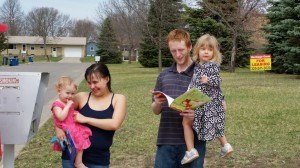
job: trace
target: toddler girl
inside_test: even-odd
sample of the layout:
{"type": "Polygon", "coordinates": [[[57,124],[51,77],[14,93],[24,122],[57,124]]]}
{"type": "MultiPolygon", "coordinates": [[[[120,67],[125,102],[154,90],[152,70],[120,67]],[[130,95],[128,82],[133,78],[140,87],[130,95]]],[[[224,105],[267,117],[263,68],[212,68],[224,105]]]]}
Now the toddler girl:
{"type": "MultiPolygon", "coordinates": [[[[77,153],[75,160],[75,164],[74,164],[76,168],[86,168],[86,167],[82,162],[82,158],[83,150],[88,148],[89,147],[91,143],[88,137],[92,135],[91,130],[87,127],[82,125],[75,122],[74,123],[73,114],[78,112],[74,110],[74,103],[72,99],[77,89],[77,87],[74,83],[72,79],[68,77],[61,77],[58,81],[56,85],[56,89],[58,93],[58,99],[53,102],[51,110],[54,118],[54,122],[56,126],[64,130],[65,131],[69,131],[70,134],[74,142],[76,147],[77,153]]],[[[60,150],[60,146],[54,146],[54,150],[60,150]]]]}
{"type": "Polygon", "coordinates": [[[198,39],[193,51],[193,56],[196,61],[196,64],[193,77],[189,86],[189,89],[194,87],[200,90],[205,94],[211,98],[211,101],[205,104],[201,107],[198,107],[195,111],[195,117],[194,121],[188,119],[184,117],[183,120],[184,134],[187,147],[186,155],[184,157],[181,162],[183,164],[188,163],[196,159],[199,155],[197,151],[194,147],[194,136],[192,128],[193,127],[197,134],[199,140],[209,141],[218,138],[222,146],[221,151],[221,157],[228,157],[233,151],[232,146],[228,143],[224,133],[225,116],[226,104],[220,87],[221,79],[219,73],[219,66],[222,60],[221,58],[221,54],[219,50],[219,44],[216,38],[208,34],[205,34],[198,39]]]}

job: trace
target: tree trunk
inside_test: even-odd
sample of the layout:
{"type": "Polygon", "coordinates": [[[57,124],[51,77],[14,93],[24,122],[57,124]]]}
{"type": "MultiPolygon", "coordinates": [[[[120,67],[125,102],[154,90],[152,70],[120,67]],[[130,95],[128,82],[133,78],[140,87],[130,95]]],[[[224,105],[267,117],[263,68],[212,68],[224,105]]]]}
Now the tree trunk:
{"type": "Polygon", "coordinates": [[[130,47],[129,50],[128,60],[128,64],[131,64],[131,62],[132,56],[131,58],[132,51],[132,47],[130,47]]]}
{"type": "Polygon", "coordinates": [[[162,30],[161,29],[159,30],[158,39],[159,37],[158,42],[158,49],[159,53],[158,54],[158,72],[159,74],[162,70],[162,51],[161,53],[162,47],[162,30]]]}
{"type": "Polygon", "coordinates": [[[159,47],[158,61],[159,65],[158,72],[160,73],[162,70],[162,53],[161,55],[162,51],[161,53],[161,47],[159,47]]]}
{"type": "Polygon", "coordinates": [[[43,37],[44,45],[44,55],[47,59],[48,62],[50,62],[50,59],[48,55],[47,55],[46,42],[46,37],[43,37]]]}
{"type": "Polygon", "coordinates": [[[237,45],[236,47],[237,43],[237,35],[235,32],[233,34],[232,45],[231,61],[230,62],[230,72],[233,72],[231,73],[235,72],[235,61],[236,55],[237,45]]]}

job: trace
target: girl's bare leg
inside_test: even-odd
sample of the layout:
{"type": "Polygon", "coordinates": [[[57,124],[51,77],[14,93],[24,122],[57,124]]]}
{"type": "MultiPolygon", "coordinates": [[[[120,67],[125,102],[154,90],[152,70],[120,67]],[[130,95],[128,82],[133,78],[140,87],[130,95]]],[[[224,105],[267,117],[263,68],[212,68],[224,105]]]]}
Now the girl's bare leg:
{"type": "Polygon", "coordinates": [[[221,137],[220,136],[219,140],[222,147],[227,143],[228,143],[226,138],[225,135],[221,137]]]}
{"type": "Polygon", "coordinates": [[[83,164],[82,160],[83,152],[83,150],[79,151],[78,150],[75,160],[75,167],[78,168],[88,168],[83,164]]]}
{"type": "Polygon", "coordinates": [[[187,118],[188,117],[183,117],[183,123],[182,121],[184,132],[184,136],[187,148],[187,151],[189,151],[194,148],[194,135],[193,131],[192,126],[193,121],[187,118]]]}

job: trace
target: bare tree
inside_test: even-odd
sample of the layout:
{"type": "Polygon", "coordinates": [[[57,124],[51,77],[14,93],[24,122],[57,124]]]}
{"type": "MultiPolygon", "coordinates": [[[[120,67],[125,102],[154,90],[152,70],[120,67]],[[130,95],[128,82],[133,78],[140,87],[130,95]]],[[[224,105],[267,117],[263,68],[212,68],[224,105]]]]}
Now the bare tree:
{"type": "MultiPolygon", "coordinates": [[[[130,64],[132,59],[131,56],[135,49],[138,48],[142,36],[142,32],[143,24],[142,19],[139,12],[138,9],[147,9],[145,5],[145,0],[111,0],[109,4],[103,3],[99,5],[98,10],[98,18],[103,18],[103,8],[105,16],[109,16],[112,22],[113,26],[118,38],[119,43],[127,48],[129,53],[128,63],[130,64]]],[[[143,10],[143,15],[147,14],[147,10],[143,10]]]]}
{"type": "Polygon", "coordinates": [[[84,20],[75,20],[75,22],[71,30],[71,36],[76,37],[85,37],[90,40],[95,40],[96,27],[95,23],[87,19],[82,19],[84,20]]]}
{"type": "Polygon", "coordinates": [[[53,36],[51,37],[60,36],[65,36],[68,34],[68,30],[70,27],[71,22],[68,15],[61,14],[57,9],[45,7],[40,7],[42,8],[36,8],[29,12],[26,19],[27,20],[27,24],[30,35],[36,36],[42,36],[44,45],[44,54],[47,58],[49,62],[50,61],[49,57],[47,54],[46,46],[47,40],[47,36],[53,36]]]}
{"type": "Polygon", "coordinates": [[[3,4],[0,10],[0,20],[4,22],[8,25],[8,29],[7,34],[10,35],[20,35],[22,29],[23,19],[24,14],[21,8],[19,0],[6,0],[3,4]]]}
{"type": "MultiPolygon", "coordinates": [[[[87,19],[82,19],[84,20],[76,20],[75,19],[74,24],[71,29],[71,36],[76,37],[86,37],[86,44],[89,41],[96,41],[97,35],[96,31],[96,27],[95,23],[87,19]]],[[[84,53],[85,56],[87,54],[85,53],[84,53]]],[[[86,52],[86,50],[84,51],[86,52]]]]}
{"type": "Polygon", "coordinates": [[[240,1],[232,0],[224,0],[220,1],[210,0],[203,0],[198,2],[200,5],[206,8],[214,14],[220,17],[223,23],[228,27],[231,32],[232,38],[232,48],[230,64],[230,71],[233,72],[235,71],[235,61],[237,50],[237,40],[239,36],[245,32],[245,24],[249,18],[249,17],[253,10],[254,10],[264,5],[265,1],[263,0],[238,0],[240,1]],[[227,10],[230,6],[231,10],[227,10]]]}

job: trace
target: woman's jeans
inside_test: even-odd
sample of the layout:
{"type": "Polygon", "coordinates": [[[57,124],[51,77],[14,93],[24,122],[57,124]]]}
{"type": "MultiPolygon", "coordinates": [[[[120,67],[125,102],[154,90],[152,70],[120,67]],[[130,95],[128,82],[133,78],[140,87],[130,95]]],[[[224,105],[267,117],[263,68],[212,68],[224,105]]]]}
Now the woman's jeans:
{"type": "MultiPolygon", "coordinates": [[[[62,160],[62,167],[65,168],[75,168],[74,165],[75,164],[70,161],[72,160],[62,160]]],[[[87,166],[89,168],[109,168],[109,165],[105,166],[97,165],[89,164],[85,164],[85,166],[87,166]]]]}

